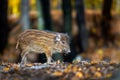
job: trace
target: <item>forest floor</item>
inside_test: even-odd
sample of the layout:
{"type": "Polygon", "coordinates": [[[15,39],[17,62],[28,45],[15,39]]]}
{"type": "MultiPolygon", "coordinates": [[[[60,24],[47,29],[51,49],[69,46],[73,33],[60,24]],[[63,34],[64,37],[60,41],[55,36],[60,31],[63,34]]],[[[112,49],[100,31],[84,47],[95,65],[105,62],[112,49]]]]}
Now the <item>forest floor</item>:
{"type": "Polygon", "coordinates": [[[58,62],[51,64],[39,64],[41,63],[28,64],[22,65],[20,68],[20,64],[6,63],[4,63],[0,64],[0,80],[34,80],[32,79],[37,80],[116,80],[120,79],[120,63],[108,62],[104,61],[98,62],[93,61],[89,62],[85,61],[70,63],[65,63],[61,62],[61,64],[58,60],[58,62]]]}

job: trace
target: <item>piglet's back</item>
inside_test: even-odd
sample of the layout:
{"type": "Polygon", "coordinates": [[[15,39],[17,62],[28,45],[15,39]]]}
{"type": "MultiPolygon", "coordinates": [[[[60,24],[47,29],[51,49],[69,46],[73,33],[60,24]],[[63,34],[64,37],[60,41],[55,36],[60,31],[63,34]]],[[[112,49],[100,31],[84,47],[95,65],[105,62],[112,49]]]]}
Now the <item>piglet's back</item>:
{"type": "Polygon", "coordinates": [[[51,46],[53,42],[56,35],[56,33],[47,31],[43,31],[31,29],[29,30],[27,30],[23,32],[18,36],[17,41],[21,47],[23,46],[27,46],[31,44],[32,46],[32,42],[34,45],[34,43],[38,44],[38,45],[51,43],[51,46]]]}
{"type": "Polygon", "coordinates": [[[55,34],[51,32],[47,31],[43,31],[31,29],[29,30],[27,30],[21,33],[18,37],[19,40],[21,40],[29,38],[38,39],[42,37],[49,38],[49,39],[53,39],[55,36],[55,34]]]}

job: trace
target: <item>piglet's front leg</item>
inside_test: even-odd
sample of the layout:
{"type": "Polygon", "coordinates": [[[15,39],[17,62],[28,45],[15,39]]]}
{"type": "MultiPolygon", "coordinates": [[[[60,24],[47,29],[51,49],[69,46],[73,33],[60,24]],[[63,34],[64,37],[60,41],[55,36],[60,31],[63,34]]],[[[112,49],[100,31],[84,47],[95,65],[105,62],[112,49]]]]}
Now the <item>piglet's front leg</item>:
{"type": "Polygon", "coordinates": [[[48,51],[45,53],[47,58],[47,63],[49,64],[53,63],[51,62],[52,60],[52,55],[51,51],[48,51]]]}

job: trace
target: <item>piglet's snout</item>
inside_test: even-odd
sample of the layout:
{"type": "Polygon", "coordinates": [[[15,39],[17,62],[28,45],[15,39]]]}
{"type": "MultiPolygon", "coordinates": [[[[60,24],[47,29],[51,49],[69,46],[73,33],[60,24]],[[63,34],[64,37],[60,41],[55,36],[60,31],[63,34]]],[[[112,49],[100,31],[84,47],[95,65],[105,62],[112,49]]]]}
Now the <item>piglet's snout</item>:
{"type": "Polygon", "coordinates": [[[70,49],[63,49],[63,53],[66,53],[67,54],[71,52],[70,49]]]}

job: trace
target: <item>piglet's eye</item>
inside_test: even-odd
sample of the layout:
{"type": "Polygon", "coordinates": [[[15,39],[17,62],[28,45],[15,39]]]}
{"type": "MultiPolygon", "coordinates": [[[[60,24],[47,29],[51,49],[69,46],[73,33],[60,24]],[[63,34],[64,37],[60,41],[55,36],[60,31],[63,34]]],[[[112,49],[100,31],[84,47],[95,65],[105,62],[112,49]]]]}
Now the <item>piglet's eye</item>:
{"type": "Polygon", "coordinates": [[[65,44],[65,41],[62,41],[63,44],[65,44]]]}

